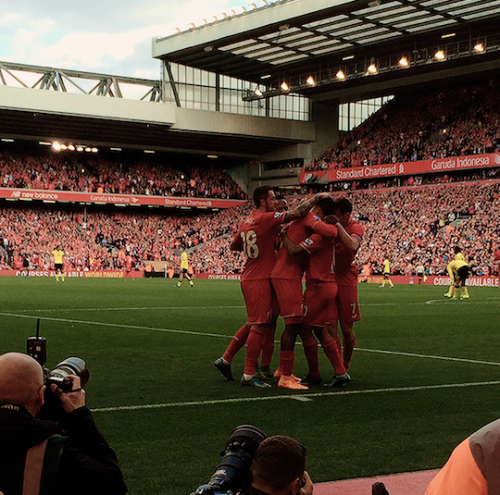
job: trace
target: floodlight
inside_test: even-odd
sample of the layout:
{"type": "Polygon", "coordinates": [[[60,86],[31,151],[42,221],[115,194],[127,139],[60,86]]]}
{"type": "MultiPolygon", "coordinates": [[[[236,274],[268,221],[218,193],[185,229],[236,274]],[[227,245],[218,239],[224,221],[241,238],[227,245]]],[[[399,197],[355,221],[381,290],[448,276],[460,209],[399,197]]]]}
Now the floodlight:
{"type": "Polygon", "coordinates": [[[478,53],[482,53],[486,50],[485,49],[484,43],[480,42],[474,46],[474,50],[478,53]]]}
{"type": "Polygon", "coordinates": [[[446,55],[444,51],[445,50],[438,50],[435,54],[434,56],[437,60],[442,61],[446,59],[446,55]]]}
{"type": "Polygon", "coordinates": [[[407,66],[408,68],[410,64],[408,58],[405,56],[404,56],[399,60],[398,64],[402,67],[406,68],[407,66]]]}

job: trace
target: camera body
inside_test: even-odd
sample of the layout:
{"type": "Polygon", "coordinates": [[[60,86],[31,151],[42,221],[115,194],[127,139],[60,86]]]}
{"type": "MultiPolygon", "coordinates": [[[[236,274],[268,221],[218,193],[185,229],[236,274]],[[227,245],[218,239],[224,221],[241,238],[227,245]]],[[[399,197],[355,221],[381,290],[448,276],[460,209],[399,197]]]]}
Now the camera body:
{"type": "Polygon", "coordinates": [[[83,359],[76,357],[69,357],[60,363],[52,370],[44,369],[45,375],[45,383],[50,390],[50,384],[55,384],[57,386],[64,392],[70,392],[73,386],[73,381],[68,375],[74,375],[80,377],[81,387],[83,388],[87,382],[90,374],[86,368],[86,364],[83,359]]]}
{"type": "Polygon", "coordinates": [[[245,488],[250,484],[250,470],[255,453],[259,445],[267,436],[262,430],[255,426],[249,425],[240,425],[231,434],[222,453],[222,458],[214,473],[208,483],[202,485],[194,492],[190,495],[232,495],[245,488]]]}
{"type": "Polygon", "coordinates": [[[46,344],[47,342],[45,338],[39,336],[40,319],[37,319],[37,326],[36,337],[29,337],[27,340],[27,354],[36,360],[43,367],[44,377],[44,382],[46,386],[44,399],[45,401],[39,416],[42,419],[48,419],[54,421],[58,421],[62,418],[64,411],[58,397],[51,391],[51,385],[55,384],[62,392],[67,393],[73,389],[73,380],[70,375],[80,377],[81,389],[85,386],[89,378],[89,374],[84,360],[77,357],[70,357],[59,363],[54,369],[50,370],[44,366],[46,362],[47,353],[46,344]]]}

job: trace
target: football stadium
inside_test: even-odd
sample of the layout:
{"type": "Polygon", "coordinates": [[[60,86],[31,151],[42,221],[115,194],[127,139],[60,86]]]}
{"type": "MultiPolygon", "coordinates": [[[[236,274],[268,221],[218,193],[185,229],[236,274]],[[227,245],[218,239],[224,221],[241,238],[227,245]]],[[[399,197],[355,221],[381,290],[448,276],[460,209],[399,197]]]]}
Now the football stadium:
{"type": "MultiPolygon", "coordinates": [[[[244,488],[252,460],[234,446],[230,456],[225,448],[235,428],[252,424],[269,436],[290,435],[308,449],[306,467],[318,495],[362,495],[371,493],[373,483],[383,482],[391,495],[422,495],[458,445],[500,417],[500,80],[500,2],[473,0],[269,0],[248,5],[152,41],[152,56],[162,64],[161,79],[153,80],[0,61],[0,353],[28,353],[44,364],[55,387],[58,364],[70,357],[82,358],[89,373],[83,396],[96,424],[115,453],[129,494],[186,494],[198,494],[233,493],[244,488]],[[347,199],[358,229],[350,269],[355,274],[360,317],[353,318],[355,338],[346,364],[346,339],[339,322],[339,373],[324,345],[313,339],[320,375],[311,375],[310,348],[304,338],[296,338],[292,377],[309,378],[309,386],[281,386],[282,335],[292,329],[282,307],[274,335],[265,340],[270,368],[265,370],[263,351],[259,378],[248,386],[248,356],[260,325],[250,318],[241,288],[247,262],[258,256],[254,250],[236,248],[243,226],[254,210],[254,192],[263,189],[286,202],[287,212],[265,210],[279,222],[318,198],[333,198],[332,209],[347,199]],[[250,319],[248,345],[234,336],[250,319]],[[237,473],[225,475],[219,463],[226,458],[237,473]],[[221,361],[230,345],[236,346],[230,360],[221,361]],[[226,475],[233,484],[216,485],[226,475]]],[[[18,407],[7,393],[6,378],[0,377],[0,409],[18,407]]],[[[335,218],[335,253],[341,259],[344,225],[335,218]]],[[[8,454],[0,456],[0,493],[6,485],[8,454]]],[[[312,231],[297,243],[307,253],[312,231]]],[[[480,467],[475,475],[486,484],[490,473],[480,467]]]]}

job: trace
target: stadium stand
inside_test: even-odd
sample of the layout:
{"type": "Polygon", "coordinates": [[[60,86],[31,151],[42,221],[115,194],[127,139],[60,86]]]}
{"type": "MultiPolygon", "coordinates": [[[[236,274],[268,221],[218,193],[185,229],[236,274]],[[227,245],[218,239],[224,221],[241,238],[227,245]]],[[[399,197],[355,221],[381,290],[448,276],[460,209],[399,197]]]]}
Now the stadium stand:
{"type": "MultiPolygon", "coordinates": [[[[474,257],[476,275],[491,275],[498,269],[491,261],[498,246],[499,228],[496,221],[499,215],[499,167],[468,171],[355,181],[328,187],[331,192],[340,187],[351,199],[358,220],[366,225],[365,246],[357,259],[358,269],[367,264],[376,275],[386,254],[391,252],[393,272],[404,275],[414,274],[417,265],[423,263],[431,276],[445,273],[450,245],[460,244],[468,255],[474,257]]],[[[14,268],[26,256],[34,269],[48,269],[52,262],[50,254],[54,242],[63,238],[70,268],[92,270],[119,269],[123,266],[124,252],[130,252],[138,259],[138,268],[144,260],[177,262],[176,249],[182,244],[191,250],[192,266],[199,273],[240,273],[244,262],[239,254],[228,250],[228,239],[243,215],[251,206],[249,201],[245,207],[225,210],[219,213],[164,214],[143,210],[132,212],[111,207],[100,208],[12,207],[3,204],[0,210],[1,238],[0,266],[14,268]]],[[[328,149],[310,168],[349,167],[491,152],[500,153],[500,85],[493,81],[484,81],[440,91],[396,97],[354,130],[333,149],[328,149]]],[[[31,154],[27,151],[8,151],[5,147],[0,150],[0,184],[4,187],[168,196],[246,199],[243,189],[223,170],[215,167],[199,168],[190,164],[169,166],[158,160],[106,159],[68,154],[58,154],[48,149],[45,154],[31,154]]],[[[303,193],[313,192],[312,188],[305,187],[303,193]]],[[[316,189],[329,186],[316,184],[316,189]]]]}
{"type": "Polygon", "coordinates": [[[233,209],[222,211],[217,215],[206,213],[195,216],[160,214],[155,215],[148,212],[119,212],[108,209],[86,211],[81,208],[30,208],[22,207],[0,208],[0,241],[9,257],[3,262],[13,268],[16,256],[27,256],[33,269],[38,270],[49,270],[53,263],[51,252],[57,243],[62,243],[69,269],[90,270],[118,269],[123,267],[126,252],[131,253],[140,262],[148,260],[168,260],[175,259],[175,251],[182,244],[191,247],[198,246],[233,230],[238,221],[238,211],[233,209]]]}
{"type": "MultiPolygon", "coordinates": [[[[0,241],[8,255],[8,260],[2,262],[13,267],[15,256],[27,256],[34,269],[50,269],[52,261],[51,254],[54,243],[62,240],[70,269],[104,270],[122,268],[126,251],[137,257],[139,267],[142,261],[177,261],[177,250],[181,244],[190,249],[191,263],[197,273],[240,273],[244,262],[240,254],[229,251],[229,238],[251,206],[249,201],[244,207],[228,209],[217,213],[185,215],[121,211],[112,208],[92,209],[86,212],[75,207],[65,209],[20,207],[0,209],[0,241]]],[[[496,220],[500,215],[500,180],[434,186],[353,191],[347,193],[354,206],[355,218],[366,226],[364,245],[368,247],[360,251],[357,260],[359,271],[367,263],[374,274],[380,272],[382,261],[390,252],[394,274],[414,274],[418,263],[424,263],[430,275],[445,274],[452,245],[460,245],[468,256],[473,256],[475,263],[474,270],[477,275],[491,275],[497,270],[493,262],[493,254],[499,247],[500,228],[496,220]]],[[[290,201],[299,201],[298,196],[290,201]]]]}
{"type": "Polygon", "coordinates": [[[0,150],[0,187],[29,189],[52,190],[160,196],[172,196],[231,199],[246,199],[246,194],[227,172],[215,166],[200,168],[183,164],[170,166],[159,161],[136,161],[124,158],[120,160],[106,160],[79,154],[66,153],[58,155],[49,151],[43,154],[34,155],[26,152],[4,150],[0,150]]]}
{"type": "Polygon", "coordinates": [[[500,90],[498,81],[492,79],[481,82],[417,94],[398,95],[352,131],[342,138],[334,147],[325,150],[324,154],[305,168],[308,170],[322,170],[415,161],[434,158],[500,152],[500,114],[498,110],[500,101],[500,90]]]}

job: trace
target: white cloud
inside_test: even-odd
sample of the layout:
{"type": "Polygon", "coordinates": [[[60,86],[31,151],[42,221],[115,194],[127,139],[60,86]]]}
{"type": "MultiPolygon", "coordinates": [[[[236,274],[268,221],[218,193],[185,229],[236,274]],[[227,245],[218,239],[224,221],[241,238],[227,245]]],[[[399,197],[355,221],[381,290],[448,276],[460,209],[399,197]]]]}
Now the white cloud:
{"type": "Polygon", "coordinates": [[[101,67],[104,59],[109,58],[120,61],[134,54],[134,45],[138,42],[133,33],[121,33],[117,34],[99,33],[71,33],[64,36],[56,43],[45,49],[43,54],[45,59],[49,59],[55,61],[60,66],[75,68],[75,65],[81,64],[93,70],[101,67]]]}
{"type": "Polygon", "coordinates": [[[186,29],[189,23],[201,24],[203,18],[210,18],[241,4],[238,0],[185,0],[181,2],[170,0],[87,0],[83,3],[70,3],[60,0],[51,0],[50,12],[44,3],[37,0],[17,0],[6,5],[6,0],[0,0],[0,10],[10,13],[0,17],[0,60],[36,65],[154,79],[159,79],[159,62],[151,57],[152,38],[156,36],[168,36],[174,33],[174,28],[186,29]]]}

